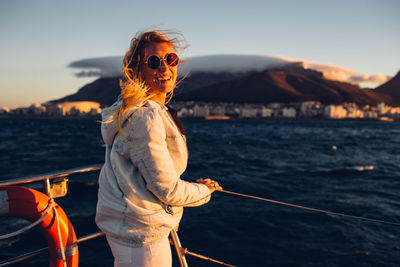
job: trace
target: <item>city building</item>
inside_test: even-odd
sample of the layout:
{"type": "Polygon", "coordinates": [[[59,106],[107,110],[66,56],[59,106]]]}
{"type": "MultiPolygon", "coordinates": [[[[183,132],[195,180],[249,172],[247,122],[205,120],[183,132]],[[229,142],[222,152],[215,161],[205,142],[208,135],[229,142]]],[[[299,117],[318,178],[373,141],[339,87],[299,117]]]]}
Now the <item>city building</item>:
{"type": "Polygon", "coordinates": [[[61,113],[63,117],[64,116],[76,116],[94,114],[95,114],[96,111],[98,115],[99,114],[101,113],[100,103],[91,101],[75,101],[71,102],[64,102],[55,104],[51,104],[47,105],[48,109],[53,113],[61,113]]]}
{"type": "Polygon", "coordinates": [[[10,109],[8,107],[0,106],[0,115],[8,114],[10,111],[10,109]]]}
{"type": "Polygon", "coordinates": [[[334,105],[326,105],[324,111],[324,115],[326,118],[335,119],[342,119],[347,117],[347,111],[343,106],[339,105],[338,106],[334,105]]]}
{"type": "Polygon", "coordinates": [[[209,116],[210,114],[210,109],[208,105],[207,104],[201,105],[195,104],[195,106],[193,108],[193,117],[202,117],[209,116]]]}

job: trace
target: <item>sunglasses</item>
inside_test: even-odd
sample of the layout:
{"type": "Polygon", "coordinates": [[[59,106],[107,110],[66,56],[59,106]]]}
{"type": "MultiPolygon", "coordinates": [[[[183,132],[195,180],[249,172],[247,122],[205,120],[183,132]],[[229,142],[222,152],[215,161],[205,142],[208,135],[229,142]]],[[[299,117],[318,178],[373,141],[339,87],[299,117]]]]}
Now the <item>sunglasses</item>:
{"type": "Polygon", "coordinates": [[[162,59],[155,55],[150,56],[145,63],[152,69],[158,69],[161,65],[162,63],[160,62],[165,61],[167,65],[173,67],[177,66],[179,59],[178,55],[174,53],[169,53],[162,59]]]}

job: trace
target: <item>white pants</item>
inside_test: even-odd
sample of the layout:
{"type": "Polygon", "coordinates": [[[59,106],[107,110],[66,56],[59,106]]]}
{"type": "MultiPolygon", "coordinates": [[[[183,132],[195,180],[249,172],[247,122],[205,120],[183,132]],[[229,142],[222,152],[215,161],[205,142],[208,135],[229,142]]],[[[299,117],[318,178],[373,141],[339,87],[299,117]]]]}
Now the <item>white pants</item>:
{"type": "Polygon", "coordinates": [[[107,238],[107,240],[112,251],[114,258],[114,267],[172,267],[172,258],[170,245],[168,237],[161,241],[151,246],[147,247],[134,248],[118,244],[107,238]]]}

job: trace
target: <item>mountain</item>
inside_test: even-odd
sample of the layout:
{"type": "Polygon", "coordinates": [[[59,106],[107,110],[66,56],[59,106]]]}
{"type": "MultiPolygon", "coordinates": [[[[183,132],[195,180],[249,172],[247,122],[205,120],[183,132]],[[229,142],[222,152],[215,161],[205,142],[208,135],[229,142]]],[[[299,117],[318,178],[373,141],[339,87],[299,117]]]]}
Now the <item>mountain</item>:
{"type": "Polygon", "coordinates": [[[291,71],[275,69],[248,73],[240,77],[215,83],[204,87],[189,91],[187,90],[178,91],[175,95],[175,100],[187,101],[190,100],[199,101],[222,102],[259,103],[282,102],[319,101],[323,103],[339,104],[345,102],[354,102],[360,104],[374,104],[387,100],[387,96],[375,93],[371,90],[362,89],[356,85],[335,81],[325,79],[322,74],[317,72],[309,73],[305,71],[291,71]]]}
{"type": "Polygon", "coordinates": [[[375,91],[381,94],[383,94],[391,96],[391,102],[385,102],[394,106],[400,106],[400,70],[392,79],[385,83],[375,89],[375,91]]]}
{"type": "MultiPolygon", "coordinates": [[[[217,84],[221,82],[232,80],[246,76],[253,72],[257,70],[253,70],[241,72],[219,71],[208,71],[200,70],[192,73],[186,77],[184,77],[183,81],[176,89],[175,93],[179,95],[180,93],[184,92],[188,92],[197,89],[206,87],[213,84],[217,84]]],[[[313,70],[304,68],[303,62],[294,62],[292,63],[287,63],[282,67],[271,67],[268,69],[275,70],[283,70],[288,72],[292,72],[301,74],[323,76],[323,73],[313,70]]]]}
{"type": "MultiPolygon", "coordinates": [[[[316,101],[328,104],[340,104],[344,102],[354,102],[361,105],[368,104],[374,105],[379,102],[400,104],[400,92],[395,90],[400,79],[399,74],[389,82],[375,90],[362,89],[356,85],[325,79],[321,72],[305,69],[301,62],[296,62],[285,67],[260,71],[252,71],[240,73],[224,72],[194,72],[185,78],[176,90],[174,98],[175,101],[233,102],[246,103],[258,103],[316,101]]],[[[113,78],[101,78],[81,88],[77,93],[52,101],[52,103],[70,101],[95,101],[108,106],[115,102],[120,92],[118,76],[113,78]]]]}
{"type": "Polygon", "coordinates": [[[109,106],[116,101],[117,98],[121,91],[119,85],[119,78],[99,78],[93,82],[86,85],[79,89],[77,93],[70,95],[64,97],[56,100],[48,101],[52,103],[57,103],[71,101],[93,101],[101,103],[103,105],[109,106]]]}

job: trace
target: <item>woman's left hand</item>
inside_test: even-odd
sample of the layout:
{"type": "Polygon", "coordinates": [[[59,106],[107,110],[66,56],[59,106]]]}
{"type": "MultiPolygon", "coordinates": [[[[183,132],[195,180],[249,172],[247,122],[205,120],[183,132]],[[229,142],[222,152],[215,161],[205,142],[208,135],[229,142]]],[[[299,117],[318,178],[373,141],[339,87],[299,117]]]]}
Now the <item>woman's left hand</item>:
{"type": "Polygon", "coordinates": [[[211,192],[212,194],[215,191],[219,191],[223,190],[222,188],[217,181],[212,180],[208,178],[206,179],[201,178],[196,180],[197,182],[203,184],[207,186],[211,192]]]}

